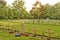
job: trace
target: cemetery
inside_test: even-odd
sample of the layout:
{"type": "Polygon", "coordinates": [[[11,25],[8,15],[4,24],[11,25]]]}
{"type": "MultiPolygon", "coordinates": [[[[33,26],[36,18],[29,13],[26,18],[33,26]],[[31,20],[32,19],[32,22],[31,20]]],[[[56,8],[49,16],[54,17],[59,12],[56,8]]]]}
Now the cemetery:
{"type": "MultiPolygon", "coordinates": [[[[2,20],[0,24],[0,33],[2,33],[3,36],[10,35],[11,36],[12,40],[14,40],[14,38],[16,38],[16,40],[17,40],[17,37],[18,39],[23,38],[23,40],[30,40],[30,38],[34,38],[31,40],[36,39],[36,40],[43,40],[44,39],[44,40],[60,40],[60,32],[58,33],[58,30],[60,30],[60,28],[59,29],[55,29],[58,28],[58,26],[60,26],[59,22],[56,22],[56,23],[58,23],[58,25],[56,25],[54,24],[55,22],[52,22],[52,24],[50,23],[51,20],[49,20],[49,22],[48,22],[44,20],[42,22],[39,23],[35,21],[35,23],[34,24],[32,20],[29,20],[28,22],[27,21],[22,21],[21,19],[20,21],[17,20],[17,21],[14,20],[14,21],[9,20],[9,21],[3,22],[2,20]],[[45,24],[43,23],[45,21],[45,24]],[[4,35],[4,33],[7,33],[4,35]],[[31,21],[30,23],[29,21],[31,21]],[[25,39],[25,37],[27,38],[25,39]],[[42,26],[42,25],[44,25],[42,26]],[[49,26],[47,27],[47,26],[49,26]],[[32,22],[32,23],[31,23],[32,22]],[[44,28],[45,27],[45,28],[44,28]],[[13,37],[13,38],[12,37],[13,37]],[[24,37],[24,38],[23,37],[24,37]]],[[[52,20],[52,21],[56,21],[56,20],[52,20]]],[[[3,37],[7,39],[7,37],[3,37]]],[[[10,37],[8,37],[9,39],[10,37]]],[[[1,34],[0,34],[1,35],[1,34]]],[[[0,37],[1,37],[1,36],[0,37]]],[[[1,39],[2,39],[2,38],[1,39]]]]}
{"type": "Polygon", "coordinates": [[[58,0],[0,0],[0,40],[60,40],[60,1],[58,0]],[[56,2],[55,4],[51,4],[55,2],[56,2]],[[9,3],[12,2],[11,4],[9,3]]]}

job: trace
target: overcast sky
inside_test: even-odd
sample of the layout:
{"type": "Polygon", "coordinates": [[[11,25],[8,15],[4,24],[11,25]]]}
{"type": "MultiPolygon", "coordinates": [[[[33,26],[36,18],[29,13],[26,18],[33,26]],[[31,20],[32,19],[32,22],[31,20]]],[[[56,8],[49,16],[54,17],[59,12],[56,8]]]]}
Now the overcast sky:
{"type": "MultiPolygon", "coordinates": [[[[37,1],[35,0],[25,0],[25,8],[26,6],[27,10],[30,10],[32,6],[32,4],[33,4],[37,1]]],[[[46,4],[49,3],[50,5],[57,4],[55,3],[60,2],[60,0],[39,0],[42,4],[46,4]]],[[[15,0],[6,0],[8,4],[12,5],[10,4],[15,0]]]]}

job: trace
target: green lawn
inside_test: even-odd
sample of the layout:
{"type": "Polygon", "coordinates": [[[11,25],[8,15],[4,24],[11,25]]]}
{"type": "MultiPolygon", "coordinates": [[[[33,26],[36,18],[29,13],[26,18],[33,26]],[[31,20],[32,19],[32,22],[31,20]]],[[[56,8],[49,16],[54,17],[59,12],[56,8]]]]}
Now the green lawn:
{"type": "MultiPolygon", "coordinates": [[[[53,34],[50,35],[53,37],[59,37],[60,39],[60,23],[56,22],[59,21],[60,21],[60,20],[55,20],[55,22],[49,22],[51,21],[48,22],[44,21],[46,22],[38,23],[32,23],[31,20],[27,22],[25,22],[26,32],[33,33],[33,31],[31,30],[35,25],[38,31],[37,30],[37,34],[41,34],[42,36],[42,32],[47,36],[49,34],[45,33],[43,32],[45,32],[50,28],[52,30],[53,34]]],[[[35,40],[33,39],[39,40],[37,38],[29,37],[25,37],[23,36],[19,37],[15,37],[14,34],[9,34],[8,32],[4,31],[0,31],[0,40],[35,40]]],[[[19,23],[17,20],[12,20],[14,21],[10,20],[9,21],[3,20],[5,21],[1,20],[0,19],[0,23],[5,24],[2,26],[0,26],[1,27],[5,27],[5,28],[7,27],[4,25],[8,24],[10,25],[8,27],[12,29],[20,30],[21,24],[21,19],[19,23]],[[15,25],[14,27],[13,29],[13,25],[15,25]]],[[[24,21],[23,19],[22,21],[24,21]]]]}

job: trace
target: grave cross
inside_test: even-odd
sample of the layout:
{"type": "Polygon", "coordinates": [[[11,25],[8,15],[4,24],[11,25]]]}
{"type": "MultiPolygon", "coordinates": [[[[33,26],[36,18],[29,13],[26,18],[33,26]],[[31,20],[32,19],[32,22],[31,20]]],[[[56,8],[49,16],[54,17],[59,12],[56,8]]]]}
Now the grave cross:
{"type": "Polygon", "coordinates": [[[46,33],[48,34],[48,36],[47,40],[52,40],[50,38],[52,33],[53,34],[51,29],[48,29],[46,33]]]}
{"type": "Polygon", "coordinates": [[[33,30],[33,37],[34,37],[38,36],[36,35],[38,30],[37,31],[37,27],[33,27],[32,32],[33,30]]]}

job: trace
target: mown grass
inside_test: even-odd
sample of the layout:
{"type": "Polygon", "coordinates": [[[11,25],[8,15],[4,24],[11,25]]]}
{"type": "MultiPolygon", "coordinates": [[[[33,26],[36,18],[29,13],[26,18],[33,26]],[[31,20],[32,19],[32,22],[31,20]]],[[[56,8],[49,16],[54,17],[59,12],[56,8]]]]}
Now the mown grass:
{"type": "MultiPolygon", "coordinates": [[[[42,36],[42,31],[47,37],[48,35],[49,34],[45,33],[48,29],[51,29],[53,33],[53,34],[50,35],[53,37],[59,37],[60,39],[60,23],[57,22],[57,20],[54,22],[49,22],[37,23],[32,23],[32,21],[25,22],[26,32],[33,33],[32,28],[35,26],[36,27],[38,31],[37,30],[37,34],[41,34],[42,36]]],[[[39,40],[41,38],[37,39],[32,37],[25,37],[23,36],[19,37],[15,37],[15,35],[13,34],[9,34],[8,32],[4,31],[0,31],[0,40],[36,40],[34,39],[39,40]]],[[[18,22],[18,20],[12,20],[14,21],[10,20],[9,21],[3,20],[5,21],[1,20],[0,19],[0,23],[4,24],[3,23],[5,24],[2,26],[0,26],[1,27],[5,27],[6,29],[6,26],[4,25],[9,24],[9,26],[8,27],[12,29],[20,30],[21,25],[21,21],[18,22]],[[14,24],[14,29],[13,27],[14,24]]],[[[24,21],[23,19],[22,21],[24,21]]]]}
{"type": "Polygon", "coordinates": [[[0,40],[42,40],[40,38],[38,39],[39,38],[29,37],[22,36],[18,37],[14,37],[16,36],[13,34],[9,34],[9,33],[4,31],[0,31],[0,40]]]}

